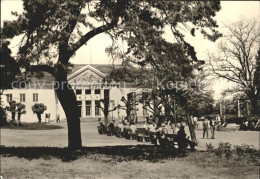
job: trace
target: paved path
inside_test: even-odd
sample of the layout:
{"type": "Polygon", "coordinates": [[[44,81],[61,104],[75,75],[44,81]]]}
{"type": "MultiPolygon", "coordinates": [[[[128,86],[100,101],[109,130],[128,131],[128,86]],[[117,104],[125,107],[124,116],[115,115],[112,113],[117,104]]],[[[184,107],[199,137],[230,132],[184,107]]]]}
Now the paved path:
{"type": "MultiPolygon", "coordinates": [[[[67,126],[66,122],[62,122],[58,124],[54,123],[51,124],[63,126],[63,129],[47,130],[19,130],[1,129],[1,145],[10,146],[40,146],[63,147],[67,147],[67,126]]],[[[229,142],[234,145],[240,145],[244,143],[252,145],[259,150],[259,132],[255,131],[232,131],[228,132],[224,131],[217,132],[216,130],[215,139],[202,139],[202,130],[196,130],[197,139],[199,140],[199,146],[196,148],[204,151],[206,143],[212,143],[217,148],[219,141],[225,142],[229,142]]],[[[149,143],[140,143],[136,141],[132,140],[128,140],[120,138],[117,138],[114,136],[99,135],[97,131],[97,122],[82,121],[81,124],[82,138],[83,146],[102,146],[125,145],[137,145],[142,144],[152,145],[149,143]]],[[[185,128],[187,134],[189,134],[188,128],[185,128]]]]}

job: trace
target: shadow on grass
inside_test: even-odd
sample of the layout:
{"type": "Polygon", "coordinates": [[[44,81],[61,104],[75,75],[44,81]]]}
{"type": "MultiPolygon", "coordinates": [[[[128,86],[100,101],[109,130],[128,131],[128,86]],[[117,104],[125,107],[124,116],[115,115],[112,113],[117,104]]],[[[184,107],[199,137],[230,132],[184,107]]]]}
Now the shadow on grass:
{"type": "Polygon", "coordinates": [[[25,158],[29,160],[42,158],[45,159],[58,158],[63,160],[61,161],[69,161],[78,159],[83,157],[88,158],[96,158],[94,159],[101,158],[99,159],[106,158],[112,158],[113,160],[118,162],[136,160],[146,160],[156,162],[162,159],[172,158],[177,157],[183,157],[187,155],[187,151],[184,155],[183,153],[179,154],[177,150],[165,148],[158,146],[136,145],[138,146],[116,146],[94,147],[84,147],[80,150],[76,151],[71,151],[67,148],[49,147],[10,147],[0,146],[0,155],[4,157],[9,157],[16,156],[20,158],[25,158]]]}
{"type": "Polygon", "coordinates": [[[15,125],[9,124],[0,128],[0,129],[4,129],[21,130],[47,130],[60,129],[64,128],[62,126],[47,124],[49,123],[23,123],[19,126],[20,125],[15,125]]]}

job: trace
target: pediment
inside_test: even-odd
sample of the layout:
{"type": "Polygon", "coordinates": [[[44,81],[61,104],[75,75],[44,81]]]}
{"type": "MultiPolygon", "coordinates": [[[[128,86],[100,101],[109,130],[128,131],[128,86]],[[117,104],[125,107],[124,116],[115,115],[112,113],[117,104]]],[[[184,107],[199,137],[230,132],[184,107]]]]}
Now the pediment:
{"type": "Polygon", "coordinates": [[[104,74],[96,69],[92,67],[89,65],[87,65],[74,73],[68,77],[68,79],[69,83],[73,84],[78,83],[78,84],[93,83],[101,83],[105,77],[105,74],[104,74]]]}

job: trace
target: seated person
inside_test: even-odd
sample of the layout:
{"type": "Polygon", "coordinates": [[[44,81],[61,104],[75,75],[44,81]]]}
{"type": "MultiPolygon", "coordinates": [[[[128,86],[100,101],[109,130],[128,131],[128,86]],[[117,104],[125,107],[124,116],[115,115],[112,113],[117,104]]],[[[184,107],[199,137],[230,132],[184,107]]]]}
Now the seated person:
{"type": "Polygon", "coordinates": [[[143,127],[146,131],[147,130],[149,129],[149,126],[145,120],[143,127]]]}
{"type": "Polygon", "coordinates": [[[182,150],[186,148],[187,147],[187,143],[186,134],[184,128],[184,126],[181,126],[180,129],[177,134],[178,142],[178,146],[180,150],[182,150]]]}
{"type": "Polygon", "coordinates": [[[134,124],[134,122],[132,122],[130,126],[130,128],[132,132],[132,133],[136,133],[137,128],[136,127],[134,124]]]}
{"type": "Polygon", "coordinates": [[[123,132],[124,126],[121,121],[120,123],[119,121],[118,127],[119,127],[121,132],[123,132]]]}
{"type": "Polygon", "coordinates": [[[157,132],[159,130],[156,129],[157,125],[156,124],[151,122],[151,125],[150,123],[149,128],[150,132],[157,132]]]}
{"type": "Polygon", "coordinates": [[[173,129],[173,134],[177,135],[177,134],[180,129],[180,124],[178,123],[173,129]]]}
{"type": "Polygon", "coordinates": [[[170,121],[169,121],[165,127],[167,131],[168,134],[173,134],[173,128],[170,121]]]}
{"type": "Polygon", "coordinates": [[[158,130],[161,136],[162,135],[169,133],[168,132],[166,128],[166,127],[165,123],[162,123],[158,130]]]}
{"type": "Polygon", "coordinates": [[[100,120],[99,125],[101,128],[101,133],[105,133],[106,129],[106,128],[103,122],[101,121],[100,120]]]}
{"type": "Polygon", "coordinates": [[[161,145],[165,145],[166,143],[166,139],[167,141],[166,136],[165,134],[169,133],[168,132],[166,128],[164,127],[166,126],[165,123],[162,123],[158,130],[159,132],[159,140],[161,145]]]}
{"type": "Polygon", "coordinates": [[[114,121],[110,121],[107,125],[107,127],[108,131],[112,134],[114,134],[115,129],[113,128],[115,128],[114,123],[114,121]]]}

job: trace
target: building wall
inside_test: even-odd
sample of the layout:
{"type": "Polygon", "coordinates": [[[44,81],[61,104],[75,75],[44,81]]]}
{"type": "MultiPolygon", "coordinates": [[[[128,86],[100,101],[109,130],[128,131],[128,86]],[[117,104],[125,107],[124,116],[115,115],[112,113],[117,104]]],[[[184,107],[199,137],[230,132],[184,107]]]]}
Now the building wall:
{"type": "MultiPolygon", "coordinates": [[[[23,122],[37,122],[38,120],[36,114],[33,114],[31,107],[36,103],[42,103],[47,106],[47,109],[42,116],[42,122],[45,122],[45,113],[50,113],[50,121],[56,121],[57,116],[58,114],[61,120],[65,120],[66,118],[65,114],[60,103],[55,97],[55,93],[53,89],[43,89],[39,90],[35,89],[11,89],[4,91],[4,95],[12,94],[12,100],[17,101],[15,102],[20,102],[20,94],[25,94],[25,102],[21,102],[26,106],[26,114],[22,115],[20,120],[23,122]],[[33,102],[33,94],[38,94],[38,102],[33,102]]],[[[104,89],[100,89],[100,94],[95,94],[95,89],[91,89],[91,94],[85,94],[86,89],[82,89],[82,94],[77,95],[77,100],[81,102],[82,106],[81,107],[81,117],[85,118],[86,117],[96,118],[100,117],[104,117],[103,112],[99,109],[100,116],[95,114],[95,101],[99,101],[99,100],[104,98],[104,89]],[[86,101],[91,101],[91,116],[86,116],[86,101]]],[[[127,94],[133,92],[140,94],[142,91],[142,89],[134,88],[110,88],[110,100],[109,109],[111,110],[119,104],[124,107],[124,104],[121,99],[123,95],[127,100],[127,94]]],[[[126,117],[126,111],[122,109],[118,109],[109,113],[109,118],[112,119],[112,118],[116,119],[126,117]]],[[[143,107],[143,103],[139,103],[136,107],[137,111],[137,116],[144,116],[145,114],[143,107]]],[[[3,104],[8,107],[7,97],[3,97],[3,104]]],[[[7,112],[10,119],[10,112],[7,112]]],[[[76,90],[75,91],[76,94],[76,90]]]]}
{"type": "MultiPolygon", "coordinates": [[[[12,94],[12,100],[23,103],[25,106],[26,114],[21,115],[21,122],[38,122],[38,120],[36,114],[33,114],[31,107],[36,103],[42,103],[47,106],[47,109],[42,116],[42,122],[44,122],[46,113],[50,113],[50,120],[55,122],[57,114],[60,114],[60,118],[63,119],[65,118],[65,115],[60,104],[61,103],[56,104],[54,89],[40,89],[42,90],[36,89],[11,89],[9,90],[5,90],[3,95],[12,94]],[[20,94],[25,94],[25,102],[21,102],[20,99],[20,94]],[[33,94],[38,94],[38,102],[34,102],[33,99],[33,94]]],[[[7,97],[8,96],[2,98],[4,106],[8,106],[7,97]]],[[[7,112],[8,116],[10,116],[10,112],[7,112]]]]}

